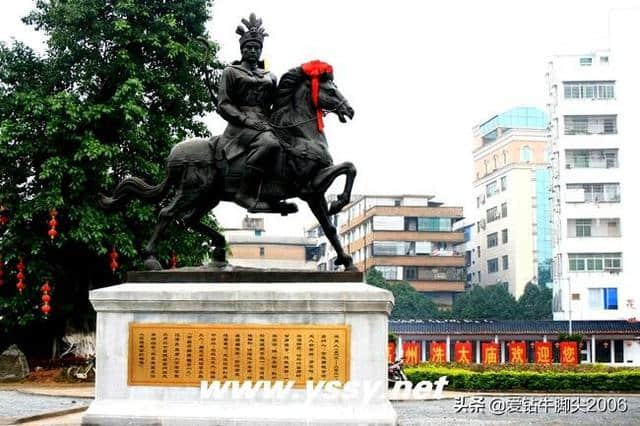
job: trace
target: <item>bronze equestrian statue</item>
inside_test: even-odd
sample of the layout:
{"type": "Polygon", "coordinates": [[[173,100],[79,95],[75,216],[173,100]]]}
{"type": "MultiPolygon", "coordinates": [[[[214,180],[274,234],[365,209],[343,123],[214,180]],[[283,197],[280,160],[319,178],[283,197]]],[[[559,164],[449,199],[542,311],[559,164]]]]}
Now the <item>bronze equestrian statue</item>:
{"type": "Polygon", "coordinates": [[[174,194],[168,205],[160,210],[158,222],[146,247],[145,268],[153,270],[162,269],[156,257],[158,239],[169,223],[177,220],[189,227],[208,236],[213,244],[213,264],[226,265],[225,238],[214,229],[202,223],[201,219],[221,201],[231,201],[253,212],[288,214],[297,212],[297,205],[285,201],[296,196],[307,203],[337,253],[335,264],[344,266],[345,270],[355,270],[351,256],[346,254],[329,219],[349,203],[356,172],[354,165],[348,161],[334,166],[323,129],[323,114],[334,112],[343,123],[354,115],[354,111],[334,83],[332,66],[323,62],[312,61],[285,73],[277,85],[275,75],[265,70],[260,58],[265,32],[261,21],[252,13],[249,20],[242,20],[247,29],[240,27],[235,31],[240,35],[241,60],[223,70],[218,93],[218,113],[229,123],[223,134],[209,139],[195,138],[180,142],[172,148],[167,160],[167,177],[160,184],[153,186],[136,177],[128,177],[118,184],[112,196],[101,196],[100,203],[105,209],[119,206],[134,196],[156,202],[162,200],[172,188],[174,194]],[[324,194],[335,179],[345,174],[344,190],[329,207],[324,194]]]}

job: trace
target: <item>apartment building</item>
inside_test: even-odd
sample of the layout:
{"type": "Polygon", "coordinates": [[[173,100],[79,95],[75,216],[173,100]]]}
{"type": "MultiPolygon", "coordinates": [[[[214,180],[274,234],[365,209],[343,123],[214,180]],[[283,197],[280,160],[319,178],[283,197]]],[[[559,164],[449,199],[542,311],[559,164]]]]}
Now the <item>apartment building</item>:
{"type": "Polygon", "coordinates": [[[633,161],[638,153],[637,142],[640,138],[640,126],[637,115],[640,110],[640,72],[637,49],[633,44],[640,32],[637,27],[638,11],[619,11],[611,13],[609,46],[600,49],[554,56],[550,62],[547,75],[552,142],[554,297],[554,320],[634,319],[638,316],[637,307],[639,291],[632,268],[638,250],[624,250],[637,247],[639,232],[636,215],[638,206],[634,184],[637,179],[633,161]]]}
{"type": "Polygon", "coordinates": [[[475,222],[466,218],[456,222],[454,225],[454,232],[463,232],[463,241],[453,245],[455,252],[463,254],[465,259],[465,290],[469,290],[473,284],[473,278],[477,270],[478,266],[473,258],[473,254],[475,251],[475,237],[476,227],[475,222]]]}
{"type": "Polygon", "coordinates": [[[454,245],[464,241],[464,232],[453,231],[454,223],[463,218],[463,209],[459,207],[449,207],[433,200],[434,196],[418,195],[405,195],[389,196],[364,195],[353,197],[353,201],[343,210],[338,219],[340,237],[345,250],[352,256],[358,269],[365,272],[373,268],[379,270],[388,281],[406,280],[417,290],[445,309],[450,307],[456,294],[463,292],[465,288],[465,259],[463,253],[454,251],[454,245]]]}
{"type": "Polygon", "coordinates": [[[302,270],[316,270],[318,254],[317,242],[315,238],[288,236],[271,235],[265,232],[264,218],[247,217],[243,219],[241,228],[227,228],[224,232],[231,253],[228,261],[235,266],[269,269],[302,270]]]}
{"type": "Polygon", "coordinates": [[[474,194],[475,211],[469,217],[475,224],[469,271],[472,283],[484,286],[500,283],[507,283],[509,291],[518,299],[529,282],[545,285],[551,284],[551,263],[552,251],[551,234],[550,175],[548,157],[548,118],[545,112],[535,107],[516,107],[491,117],[473,128],[474,194]]]}

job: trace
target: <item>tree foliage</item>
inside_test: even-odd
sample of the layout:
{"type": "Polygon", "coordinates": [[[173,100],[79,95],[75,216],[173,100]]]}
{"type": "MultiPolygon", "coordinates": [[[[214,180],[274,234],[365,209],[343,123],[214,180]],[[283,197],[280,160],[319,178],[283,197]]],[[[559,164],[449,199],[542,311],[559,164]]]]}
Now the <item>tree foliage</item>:
{"type": "Polygon", "coordinates": [[[435,303],[417,291],[408,282],[388,283],[379,271],[372,269],[367,274],[366,279],[367,283],[393,292],[395,300],[395,305],[391,315],[391,319],[480,319],[503,320],[539,320],[552,319],[551,305],[552,293],[550,289],[532,283],[528,283],[523,294],[517,301],[509,292],[506,284],[501,283],[485,287],[475,286],[469,291],[455,298],[451,311],[439,310],[435,303]]]}
{"type": "Polygon", "coordinates": [[[456,298],[453,305],[452,314],[454,318],[463,319],[523,320],[539,320],[552,319],[551,305],[552,293],[550,289],[532,283],[528,283],[523,293],[517,301],[509,292],[505,284],[501,283],[485,287],[475,286],[468,292],[456,298]]]}
{"type": "Polygon", "coordinates": [[[485,287],[475,286],[469,292],[457,297],[453,304],[452,313],[454,318],[463,319],[486,319],[507,320],[515,318],[517,311],[517,304],[516,300],[509,292],[506,285],[501,283],[485,287]]]}
{"type": "MultiPolygon", "coordinates": [[[[52,312],[48,323],[60,326],[73,312],[83,319],[88,311],[87,289],[116,282],[123,278],[119,271],[114,277],[109,269],[108,252],[114,245],[120,254],[121,271],[139,268],[143,242],[148,239],[156,216],[155,206],[135,202],[119,213],[106,213],[96,203],[98,193],[109,192],[125,176],[136,175],[155,185],[164,177],[164,159],[171,146],[190,135],[205,136],[208,130],[198,118],[215,109],[205,79],[222,68],[215,59],[217,44],[210,42],[208,50],[202,40],[209,40],[205,27],[212,0],[39,0],[34,11],[22,20],[47,35],[46,53],[42,54],[19,42],[0,45],[0,204],[8,209],[9,223],[0,226],[0,253],[4,262],[7,283],[0,291],[1,335],[40,318],[38,288],[46,277],[52,282],[52,312]],[[25,258],[27,290],[19,296],[15,288],[15,266],[20,256],[25,258]],[[48,210],[57,208],[60,234],[52,243],[47,236],[48,210]]],[[[182,265],[199,263],[205,253],[204,237],[195,233],[177,233],[168,231],[169,238],[160,246],[160,258],[167,259],[174,250],[182,265]]]]}
{"type": "Polygon", "coordinates": [[[435,303],[415,290],[408,282],[400,282],[391,284],[387,282],[379,271],[372,269],[367,274],[366,279],[367,283],[388,290],[393,294],[395,301],[395,305],[391,315],[391,319],[417,319],[438,318],[442,315],[435,303]]]}
{"type": "Polygon", "coordinates": [[[517,319],[525,319],[548,320],[552,319],[552,290],[544,286],[537,285],[529,282],[525,287],[524,291],[518,301],[518,306],[517,319]]]}

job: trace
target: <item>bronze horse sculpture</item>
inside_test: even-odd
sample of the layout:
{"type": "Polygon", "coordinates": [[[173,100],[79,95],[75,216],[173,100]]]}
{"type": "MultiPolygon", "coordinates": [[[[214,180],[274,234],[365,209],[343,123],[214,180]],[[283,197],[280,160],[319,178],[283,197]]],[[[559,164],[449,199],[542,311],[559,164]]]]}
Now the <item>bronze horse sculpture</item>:
{"type": "MultiPolygon", "coordinates": [[[[342,123],[353,118],[354,111],[334,83],[332,70],[315,76],[317,98],[312,99],[312,79],[300,66],[284,74],[279,82],[270,120],[270,127],[278,137],[281,149],[279,156],[261,182],[257,197],[269,201],[271,205],[285,205],[284,200],[297,197],[306,202],[337,253],[335,264],[344,266],[345,270],[355,270],[352,259],[341,246],[336,230],[329,219],[349,203],[356,172],[353,163],[347,162],[334,165],[330,155],[326,138],[321,126],[322,113],[334,112],[342,123]],[[325,193],[336,178],[345,175],[344,191],[329,206],[326,201],[325,193]]],[[[177,221],[210,238],[214,248],[212,255],[214,265],[221,266],[226,264],[225,240],[224,236],[200,220],[222,201],[232,202],[241,182],[247,156],[241,156],[228,161],[218,144],[219,136],[210,139],[194,138],[175,144],[167,159],[167,176],[160,184],[153,186],[136,177],[128,177],[118,184],[111,196],[100,196],[100,205],[105,208],[118,207],[134,196],[153,202],[162,201],[173,188],[173,196],[159,214],[158,222],[145,248],[145,268],[153,270],[163,269],[156,258],[158,241],[169,223],[177,221]]],[[[294,211],[274,210],[273,213],[287,214],[294,211]]]]}

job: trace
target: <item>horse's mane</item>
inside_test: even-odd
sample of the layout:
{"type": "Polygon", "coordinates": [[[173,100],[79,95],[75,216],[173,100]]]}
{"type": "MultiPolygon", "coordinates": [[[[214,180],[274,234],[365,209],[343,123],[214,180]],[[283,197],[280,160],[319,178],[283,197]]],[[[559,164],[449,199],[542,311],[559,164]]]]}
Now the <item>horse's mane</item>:
{"type": "Polygon", "coordinates": [[[303,72],[301,67],[297,67],[291,69],[284,74],[281,78],[278,85],[276,99],[273,107],[274,111],[279,110],[287,106],[291,105],[293,101],[292,97],[294,96],[296,90],[303,81],[308,78],[304,72],[303,72]]]}
{"type": "MultiPolygon", "coordinates": [[[[293,114],[299,114],[302,112],[301,108],[305,108],[309,114],[313,114],[310,104],[300,105],[295,105],[295,101],[294,96],[299,86],[309,79],[309,76],[303,72],[302,67],[297,67],[289,70],[280,79],[277,90],[277,95],[273,107],[272,121],[279,123],[290,123],[293,118],[293,114]],[[297,109],[294,112],[293,108],[297,109]]],[[[327,78],[332,79],[333,75],[323,74],[321,78],[327,78]]]]}

